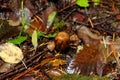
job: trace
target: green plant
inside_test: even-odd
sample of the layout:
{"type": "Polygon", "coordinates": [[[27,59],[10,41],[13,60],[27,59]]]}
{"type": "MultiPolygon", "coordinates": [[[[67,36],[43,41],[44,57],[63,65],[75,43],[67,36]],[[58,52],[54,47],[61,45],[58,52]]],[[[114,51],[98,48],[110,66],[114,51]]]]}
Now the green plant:
{"type": "MultiPolygon", "coordinates": [[[[15,39],[9,40],[7,41],[14,44],[18,44],[19,45],[27,39],[27,36],[21,36],[23,31],[25,31],[28,27],[28,25],[31,26],[26,20],[25,17],[24,2],[24,0],[21,0],[21,19],[22,27],[19,34],[15,39]]],[[[36,48],[38,44],[37,40],[42,36],[43,37],[51,38],[55,37],[57,33],[48,34],[46,37],[47,32],[43,32],[36,30],[34,30],[33,34],[30,34],[30,35],[32,39],[33,40],[31,40],[34,47],[36,50],[36,48]]],[[[48,17],[48,24],[46,25],[50,26],[51,26],[51,25],[54,21],[56,15],[56,11],[53,11],[48,17]]],[[[60,29],[60,26],[63,26],[61,25],[59,25],[63,23],[61,20],[60,24],[57,24],[60,29]]],[[[0,27],[2,25],[1,23],[0,27]]]]}
{"type": "Polygon", "coordinates": [[[63,21],[65,20],[61,20],[61,21],[56,17],[53,25],[53,29],[58,30],[62,28],[66,25],[66,22],[63,21]]]}
{"type": "MultiPolygon", "coordinates": [[[[55,37],[57,33],[56,32],[52,33],[49,33],[36,30],[38,39],[41,37],[52,38],[54,38],[55,37]]],[[[32,34],[28,35],[31,37],[32,37],[32,34]]]]}
{"type": "MultiPolygon", "coordinates": [[[[76,3],[77,5],[81,7],[86,7],[84,8],[89,7],[89,1],[87,0],[77,0],[76,3]]],[[[92,0],[94,4],[95,5],[99,5],[100,1],[101,0],[92,0]]]]}
{"type": "Polygon", "coordinates": [[[19,36],[14,39],[10,40],[8,40],[8,42],[19,45],[27,39],[27,36],[19,36]]]}
{"type": "Polygon", "coordinates": [[[48,38],[53,38],[57,35],[56,31],[55,33],[48,34],[48,38]]]}
{"type": "Polygon", "coordinates": [[[26,30],[27,28],[27,23],[25,19],[24,10],[24,5],[23,7],[24,0],[22,0],[21,3],[21,11],[22,9],[21,13],[22,13],[21,19],[22,27],[23,27],[20,31],[19,35],[14,39],[10,40],[7,41],[14,44],[18,44],[19,45],[27,39],[27,36],[21,36],[21,35],[23,31],[23,29],[26,30]]]}
{"type": "Polygon", "coordinates": [[[84,8],[89,7],[89,5],[88,0],[77,0],[76,3],[77,5],[81,7],[86,7],[84,8]]]}
{"type": "Polygon", "coordinates": [[[95,5],[99,5],[100,4],[100,0],[93,0],[94,4],[95,5]]]}
{"type": "Polygon", "coordinates": [[[27,26],[28,24],[26,20],[25,21],[25,16],[24,7],[23,3],[24,5],[24,0],[22,0],[21,3],[21,14],[22,12],[21,17],[21,21],[23,29],[25,30],[29,27],[27,26]]]}

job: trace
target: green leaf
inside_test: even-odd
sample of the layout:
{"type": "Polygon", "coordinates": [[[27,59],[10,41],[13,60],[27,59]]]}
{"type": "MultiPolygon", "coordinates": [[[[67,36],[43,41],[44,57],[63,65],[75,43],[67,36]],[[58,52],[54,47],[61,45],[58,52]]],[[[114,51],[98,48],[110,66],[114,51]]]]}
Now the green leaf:
{"type": "Polygon", "coordinates": [[[15,39],[9,40],[7,41],[14,44],[18,44],[19,45],[27,39],[27,36],[19,36],[15,39]]]}
{"type": "Polygon", "coordinates": [[[25,32],[28,28],[29,28],[28,23],[26,19],[29,15],[31,13],[27,13],[27,16],[24,9],[24,0],[22,0],[21,3],[21,20],[22,26],[25,32]]]}
{"type": "Polygon", "coordinates": [[[57,11],[53,11],[48,17],[47,26],[48,29],[52,24],[54,20],[57,13],[55,12],[57,11]]]}
{"type": "MultiPolygon", "coordinates": [[[[39,39],[41,36],[44,37],[46,36],[46,32],[38,31],[37,29],[36,33],[37,31],[37,38],[39,39]]],[[[29,34],[30,37],[32,37],[32,34],[29,34]]]]}
{"type": "Polygon", "coordinates": [[[101,0],[93,0],[94,4],[95,5],[99,5],[100,1],[101,0]]]}
{"type": "Polygon", "coordinates": [[[40,38],[41,36],[45,37],[46,32],[37,31],[37,37],[40,38]]]}
{"type": "Polygon", "coordinates": [[[88,0],[77,0],[76,3],[77,5],[81,7],[86,7],[84,8],[89,7],[89,5],[88,0]]]}
{"type": "Polygon", "coordinates": [[[37,36],[37,31],[35,29],[32,35],[32,43],[36,51],[36,49],[38,44],[37,39],[38,39],[37,36]]]}
{"type": "Polygon", "coordinates": [[[49,38],[53,38],[58,34],[56,33],[52,33],[54,34],[49,34],[48,36],[49,38]]]}

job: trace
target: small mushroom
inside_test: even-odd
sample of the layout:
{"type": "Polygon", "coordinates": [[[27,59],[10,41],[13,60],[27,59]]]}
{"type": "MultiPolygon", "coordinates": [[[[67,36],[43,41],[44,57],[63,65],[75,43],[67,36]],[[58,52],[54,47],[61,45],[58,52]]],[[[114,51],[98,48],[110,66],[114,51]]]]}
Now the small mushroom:
{"type": "Polygon", "coordinates": [[[66,32],[60,32],[56,35],[55,39],[56,49],[63,50],[65,50],[68,46],[68,45],[70,38],[69,34],[66,32]]]}

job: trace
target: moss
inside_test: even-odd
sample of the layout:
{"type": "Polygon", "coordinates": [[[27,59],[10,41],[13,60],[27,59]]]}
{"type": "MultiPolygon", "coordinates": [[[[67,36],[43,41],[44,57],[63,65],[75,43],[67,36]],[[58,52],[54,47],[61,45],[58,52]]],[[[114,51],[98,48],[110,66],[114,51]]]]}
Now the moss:
{"type": "Polygon", "coordinates": [[[58,30],[62,28],[66,25],[66,22],[63,21],[65,20],[61,20],[61,21],[56,17],[53,25],[53,29],[58,30]]]}
{"type": "Polygon", "coordinates": [[[86,76],[74,74],[65,74],[61,76],[56,78],[56,79],[54,77],[54,80],[112,80],[112,79],[106,77],[92,76],[86,76]]]}

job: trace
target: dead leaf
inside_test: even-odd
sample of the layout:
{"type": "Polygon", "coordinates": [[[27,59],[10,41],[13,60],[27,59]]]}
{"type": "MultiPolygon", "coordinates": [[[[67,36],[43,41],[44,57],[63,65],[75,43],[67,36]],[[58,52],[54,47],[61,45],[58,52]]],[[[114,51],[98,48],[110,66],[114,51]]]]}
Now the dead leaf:
{"type": "Polygon", "coordinates": [[[51,42],[48,42],[47,48],[51,51],[53,51],[55,48],[55,42],[53,41],[49,41],[51,42]]]}
{"type": "Polygon", "coordinates": [[[0,56],[2,59],[3,60],[6,62],[11,63],[18,63],[23,59],[23,55],[22,50],[18,47],[11,43],[6,43],[1,45],[0,46],[0,56]]]}
{"type": "Polygon", "coordinates": [[[0,73],[6,72],[10,70],[11,68],[15,66],[15,64],[7,63],[6,62],[4,63],[0,66],[0,73]]]}

